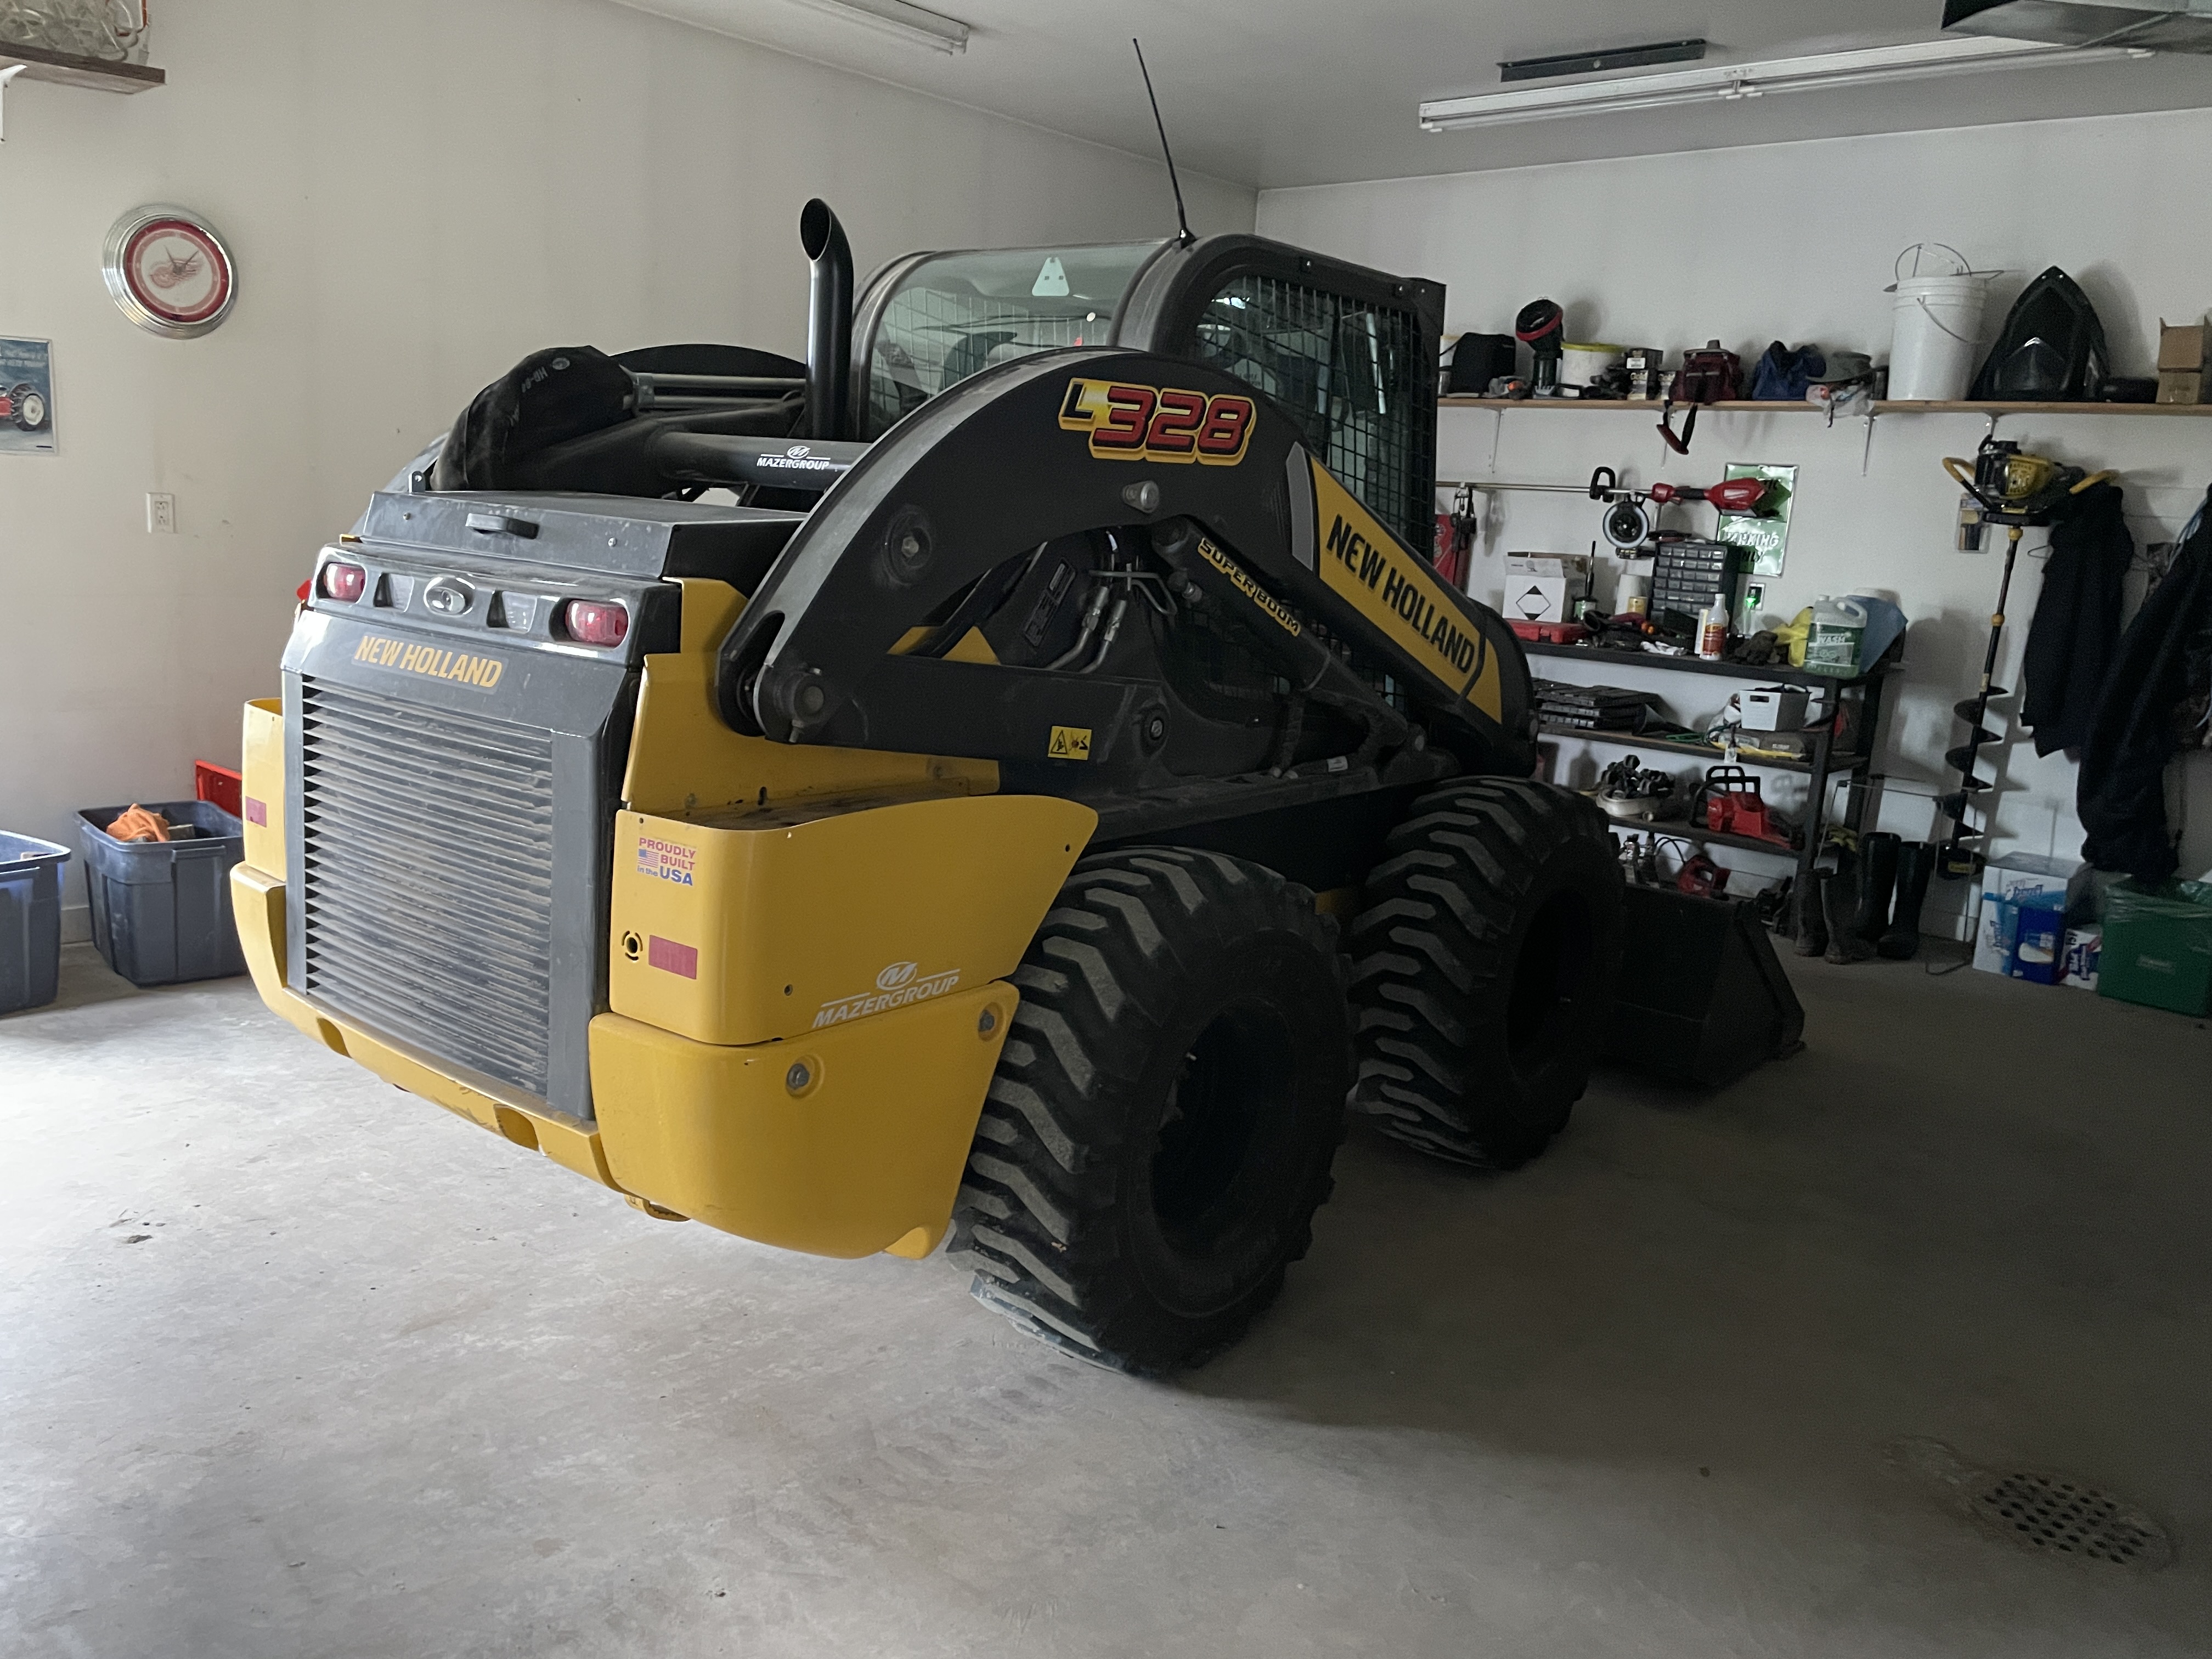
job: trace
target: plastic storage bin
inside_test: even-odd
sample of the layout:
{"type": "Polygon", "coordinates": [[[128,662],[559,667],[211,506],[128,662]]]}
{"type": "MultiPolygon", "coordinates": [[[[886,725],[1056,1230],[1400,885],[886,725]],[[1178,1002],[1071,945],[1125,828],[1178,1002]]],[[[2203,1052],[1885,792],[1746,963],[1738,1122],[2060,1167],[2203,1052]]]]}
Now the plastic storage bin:
{"type": "Polygon", "coordinates": [[[2104,996],[2201,1017],[2212,1011],[2212,883],[2173,882],[2154,892],[2124,880],[2106,894],[2106,907],[2097,989],[2104,996]]]}
{"type": "Polygon", "coordinates": [[[0,831],[0,1016],[49,1004],[58,996],[60,940],[60,889],[64,866],[71,854],[64,846],[0,831]]]}
{"type": "Polygon", "coordinates": [[[228,873],[244,854],[240,820],[208,802],[144,803],[174,824],[190,824],[197,833],[190,838],[166,842],[123,842],[107,835],[104,827],[126,809],[121,806],[83,810],[79,814],[95,947],[115,971],[141,987],[238,975],[247,971],[231,907],[228,873]]]}

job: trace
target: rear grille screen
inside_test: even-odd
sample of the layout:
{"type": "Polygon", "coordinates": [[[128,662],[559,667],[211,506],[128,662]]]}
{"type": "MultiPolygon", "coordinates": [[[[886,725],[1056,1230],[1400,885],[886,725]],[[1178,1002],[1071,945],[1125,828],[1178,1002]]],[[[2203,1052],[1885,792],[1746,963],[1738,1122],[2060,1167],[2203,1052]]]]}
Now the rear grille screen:
{"type": "Polygon", "coordinates": [[[337,1012],[540,1097],[547,1091],[553,867],[552,734],[543,730],[443,711],[312,679],[302,681],[305,988],[337,1012]]]}

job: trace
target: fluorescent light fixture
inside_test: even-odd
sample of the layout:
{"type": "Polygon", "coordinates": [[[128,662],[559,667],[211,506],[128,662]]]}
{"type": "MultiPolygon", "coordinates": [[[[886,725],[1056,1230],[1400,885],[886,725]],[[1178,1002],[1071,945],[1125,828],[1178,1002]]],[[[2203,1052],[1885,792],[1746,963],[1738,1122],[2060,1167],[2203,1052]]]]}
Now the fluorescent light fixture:
{"type": "Polygon", "coordinates": [[[2080,62],[2152,55],[2141,50],[2071,48],[2051,43],[1979,38],[1953,38],[1905,45],[1479,94],[1421,103],[1419,122],[1426,131],[1441,131],[1573,116],[1751,99],[1773,93],[1872,84],[2014,67],[2040,62],[2080,62]]]}
{"type": "Polygon", "coordinates": [[[860,24],[902,40],[949,54],[965,52],[971,33],[970,26],[905,0],[797,0],[800,3],[830,15],[860,24]]]}

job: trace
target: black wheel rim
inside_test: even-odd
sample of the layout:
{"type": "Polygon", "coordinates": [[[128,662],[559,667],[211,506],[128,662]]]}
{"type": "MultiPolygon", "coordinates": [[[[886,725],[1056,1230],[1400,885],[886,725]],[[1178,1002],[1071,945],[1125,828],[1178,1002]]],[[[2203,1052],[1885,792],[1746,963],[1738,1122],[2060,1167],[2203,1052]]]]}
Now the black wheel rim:
{"type": "Polygon", "coordinates": [[[1537,910],[1524,933],[1508,1002],[1506,1027],[1509,1054],[1516,1066],[1548,1052],[1569,1023],[1572,1008],[1584,987],[1592,958],[1594,928],[1589,908],[1581,893],[1564,889],[1552,895],[1537,910]]]}
{"type": "Polygon", "coordinates": [[[1150,1186],[1153,1213],[1164,1242],[1182,1255],[1206,1257],[1278,1207],[1273,1191],[1284,1163],[1280,1144],[1293,1118],[1291,1035],[1279,1012],[1246,1004],[1222,1011],[1192,1039],[1170,1090],[1152,1158],[1150,1186]]]}

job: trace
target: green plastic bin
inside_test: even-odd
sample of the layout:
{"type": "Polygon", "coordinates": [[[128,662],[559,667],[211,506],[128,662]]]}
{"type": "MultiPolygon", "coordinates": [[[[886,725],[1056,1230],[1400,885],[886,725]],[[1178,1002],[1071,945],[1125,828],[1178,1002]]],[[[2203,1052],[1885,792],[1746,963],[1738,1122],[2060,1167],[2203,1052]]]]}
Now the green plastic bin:
{"type": "Polygon", "coordinates": [[[2098,990],[2104,996],[2201,1018],[2212,1011],[2212,883],[2172,882],[2154,891],[2123,880],[2106,893],[2104,939],[2098,990]]]}

